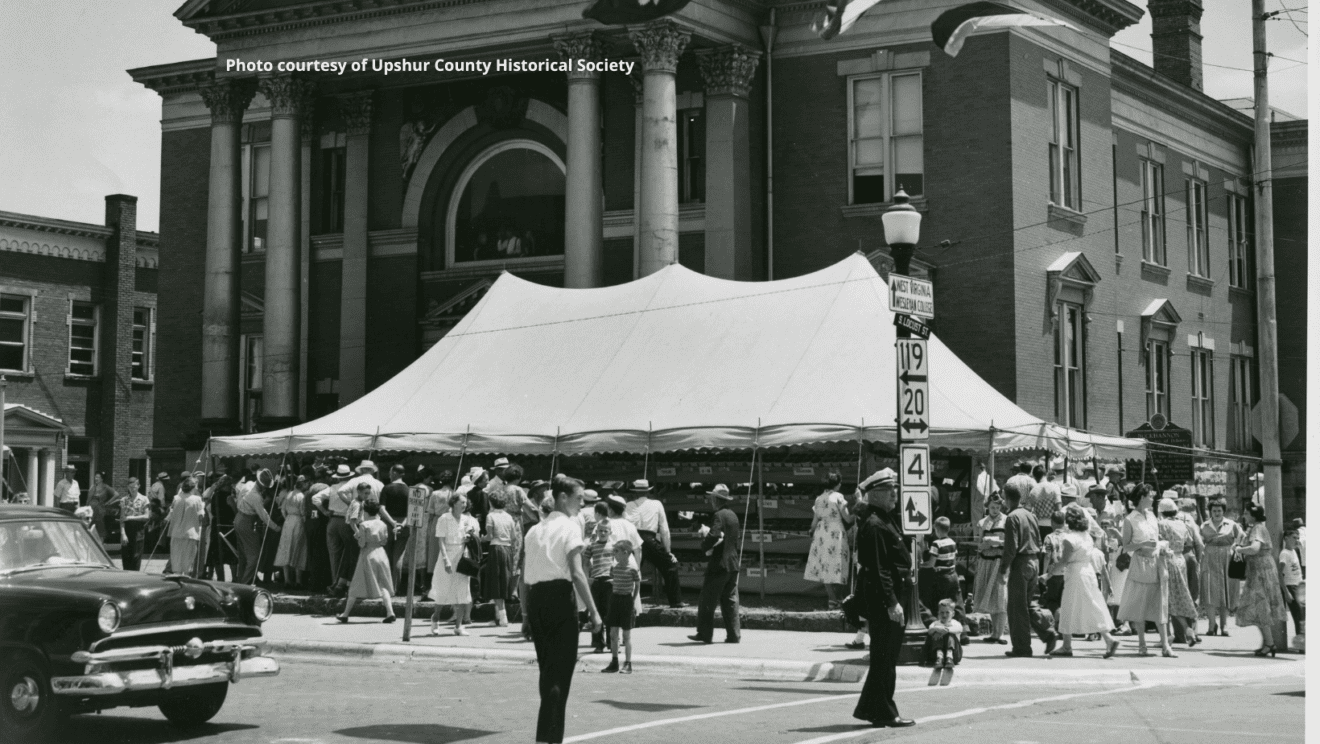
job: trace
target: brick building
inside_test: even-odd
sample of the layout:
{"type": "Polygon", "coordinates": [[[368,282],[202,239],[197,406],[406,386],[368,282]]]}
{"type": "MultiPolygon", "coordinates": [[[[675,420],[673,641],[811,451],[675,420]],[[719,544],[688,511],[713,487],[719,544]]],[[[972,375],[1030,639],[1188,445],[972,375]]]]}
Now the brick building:
{"type": "Polygon", "coordinates": [[[954,59],[929,43],[929,24],[954,1],[880,3],[840,38],[824,43],[808,27],[824,3],[781,0],[695,0],[670,19],[637,28],[608,28],[580,18],[580,0],[492,0],[451,5],[408,0],[382,8],[271,0],[244,4],[192,0],[175,15],[218,44],[218,58],[133,70],[133,77],[162,95],[162,269],[166,281],[207,286],[202,320],[190,298],[163,298],[161,331],[179,353],[162,371],[156,414],[159,454],[181,459],[213,433],[270,427],[319,416],[362,395],[402,369],[461,318],[503,269],[545,284],[586,287],[623,283],[675,261],[713,276],[753,281],[802,275],[861,249],[886,261],[880,216],[901,187],[925,216],[916,263],[936,282],[938,335],[978,373],[1033,414],[1081,428],[1121,434],[1159,414],[1190,430],[1203,451],[1254,452],[1249,426],[1255,375],[1255,302],[1251,237],[1251,118],[1201,92],[1199,1],[1155,0],[1155,70],[1109,48],[1109,37],[1140,19],[1145,9],[1124,0],[1038,0],[1027,5],[1062,16],[1079,29],[1027,28],[977,34],[954,59]],[[442,72],[255,74],[229,62],[378,59],[451,66],[442,72]],[[482,63],[563,58],[636,62],[635,74],[483,70],[482,63]]]}
{"type": "Polygon", "coordinates": [[[6,486],[14,492],[25,491],[38,503],[49,503],[60,467],[72,464],[85,494],[93,472],[102,472],[108,484],[121,489],[130,475],[136,475],[146,486],[149,469],[147,450],[153,444],[158,235],[136,229],[136,196],[107,195],[105,225],[94,225],[0,211],[0,374],[6,379],[5,444],[13,453],[4,472],[6,486]]]}

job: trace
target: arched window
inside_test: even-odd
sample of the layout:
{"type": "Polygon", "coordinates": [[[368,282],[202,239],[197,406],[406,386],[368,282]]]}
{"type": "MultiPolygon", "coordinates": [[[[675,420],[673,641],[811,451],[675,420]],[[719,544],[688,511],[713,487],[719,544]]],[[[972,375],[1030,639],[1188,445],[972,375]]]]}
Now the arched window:
{"type": "Polygon", "coordinates": [[[550,148],[534,140],[517,139],[502,142],[486,150],[472,160],[456,184],[448,213],[446,237],[446,263],[500,262],[564,254],[565,165],[550,148]]]}

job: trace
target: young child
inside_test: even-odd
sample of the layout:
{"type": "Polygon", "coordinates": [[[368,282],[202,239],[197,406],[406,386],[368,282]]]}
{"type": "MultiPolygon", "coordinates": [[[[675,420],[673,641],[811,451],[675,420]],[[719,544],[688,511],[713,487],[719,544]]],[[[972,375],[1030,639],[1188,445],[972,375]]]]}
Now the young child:
{"type": "Polygon", "coordinates": [[[955,605],[952,599],[943,599],[938,606],[938,617],[927,629],[926,654],[928,659],[933,657],[935,670],[947,669],[951,671],[954,665],[960,663],[962,655],[959,637],[963,632],[963,625],[954,618],[955,605]]]}
{"type": "MultiPolygon", "coordinates": [[[[934,539],[926,550],[925,562],[929,564],[924,577],[928,579],[929,589],[923,600],[927,607],[935,608],[945,600],[950,601],[954,608],[955,618],[965,627],[965,615],[963,609],[963,601],[956,564],[958,545],[949,535],[951,524],[947,517],[938,517],[933,524],[934,539]]],[[[962,642],[966,643],[970,640],[963,634],[962,642]]]]}
{"type": "Polygon", "coordinates": [[[611,574],[612,591],[605,623],[609,630],[612,661],[602,672],[632,674],[631,657],[632,653],[631,632],[635,619],[634,602],[640,587],[640,570],[633,553],[634,547],[629,540],[623,539],[613,544],[614,564],[611,574]],[[621,668],[619,664],[618,653],[620,630],[625,648],[625,662],[621,668]]]}
{"type": "Polygon", "coordinates": [[[1304,643],[1304,628],[1305,622],[1304,607],[1299,600],[1299,593],[1302,580],[1302,568],[1297,554],[1298,532],[1290,529],[1283,534],[1283,547],[1279,554],[1280,572],[1285,598],[1296,629],[1297,638],[1294,642],[1297,647],[1304,643]]]}
{"type": "MultiPolygon", "coordinates": [[[[594,506],[596,518],[593,524],[592,540],[583,551],[585,566],[589,578],[592,597],[599,611],[607,614],[612,590],[611,573],[614,565],[613,550],[609,543],[611,532],[608,516],[608,508],[603,501],[594,506]]],[[[592,633],[592,642],[595,653],[603,653],[605,649],[607,631],[602,627],[601,631],[592,633]]]]}
{"type": "Polygon", "coordinates": [[[1057,628],[1064,589],[1066,566],[1063,560],[1063,535],[1065,531],[1065,513],[1057,510],[1051,517],[1051,533],[1043,539],[1046,559],[1046,585],[1041,604],[1051,613],[1053,622],[1057,628]]]}

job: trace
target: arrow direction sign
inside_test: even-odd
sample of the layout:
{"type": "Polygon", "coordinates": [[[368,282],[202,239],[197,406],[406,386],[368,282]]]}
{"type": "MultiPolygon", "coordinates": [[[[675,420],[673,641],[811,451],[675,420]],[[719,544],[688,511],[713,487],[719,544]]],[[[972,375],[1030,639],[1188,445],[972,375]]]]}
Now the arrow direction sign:
{"type": "Polygon", "coordinates": [[[898,381],[897,411],[898,415],[897,424],[904,440],[925,440],[929,438],[930,420],[928,368],[928,341],[921,339],[899,339],[896,343],[898,381]]]}
{"type": "Polygon", "coordinates": [[[929,281],[890,273],[888,278],[889,294],[889,308],[892,312],[929,319],[934,317],[933,284],[929,281]]]}
{"type": "Polygon", "coordinates": [[[932,533],[931,503],[930,492],[928,488],[903,488],[902,493],[902,525],[904,533],[909,535],[928,534],[932,533]]]}

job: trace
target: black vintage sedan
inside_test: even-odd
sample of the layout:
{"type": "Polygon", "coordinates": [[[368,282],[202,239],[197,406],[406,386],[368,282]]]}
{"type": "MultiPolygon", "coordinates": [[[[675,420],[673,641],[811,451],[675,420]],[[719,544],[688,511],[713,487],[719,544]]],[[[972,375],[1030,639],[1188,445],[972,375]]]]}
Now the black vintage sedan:
{"type": "Polygon", "coordinates": [[[209,720],[221,710],[230,684],[246,678],[276,676],[278,663],[265,655],[260,625],[273,613],[273,600],[267,592],[243,585],[125,571],[115,568],[104,548],[79,520],[55,508],[0,505],[0,743],[50,740],[65,716],[123,706],[158,706],[166,718],[180,726],[196,726],[209,720]]]}

